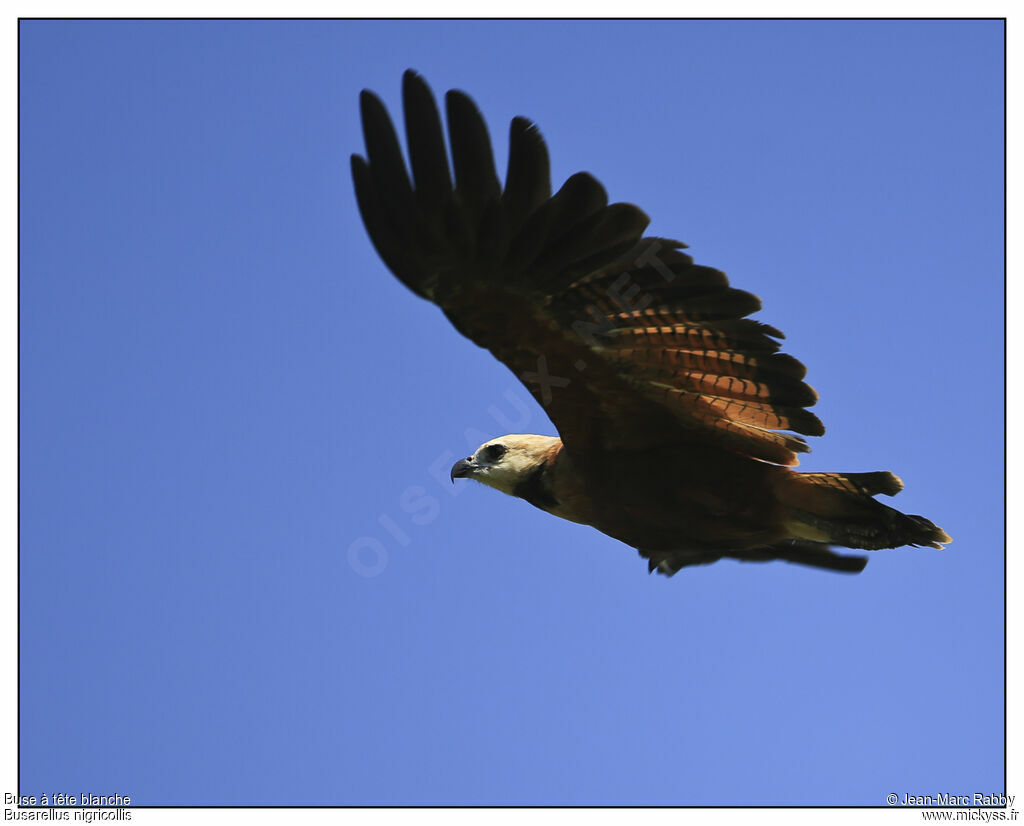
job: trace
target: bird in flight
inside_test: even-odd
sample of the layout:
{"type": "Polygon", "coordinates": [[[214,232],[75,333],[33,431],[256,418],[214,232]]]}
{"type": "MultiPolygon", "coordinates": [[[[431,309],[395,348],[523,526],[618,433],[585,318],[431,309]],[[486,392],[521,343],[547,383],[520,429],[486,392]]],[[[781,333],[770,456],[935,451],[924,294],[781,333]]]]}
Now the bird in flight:
{"type": "Polygon", "coordinates": [[[872,498],[899,493],[903,482],[891,472],[803,473],[791,469],[808,447],[801,435],[822,436],[823,424],[808,408],[818,400],[799,361],[779,351],[782,332],[748,316],[762,307],[757,296],[731,287],[723,272],[694,263],[681,242],[643,235],[650,219],[634,204],[609,203],[603,186],[587,172],[576,173],[552,196],[547,147],[536,125],[519,116],[511,121],[509,158],[504,188],[497,175],[487,128],[473,100],[458,90],[445,95],[451,166],[439,109],[425,80],[410,69],[403,77],[403,106],[411,179],[390,117],[377,95],[363,90],[360,101],[367,156],[350,159],[357,201],[367,232],[384,263],[414,293],[438,305],[456,329],[510,368],[546,410],[559,436],[512,434],[492,439],[452,467],[451,478],[471,478],[561,518],[588,525],[637,549],[650,569],[670,576],[684,567],[730,558],[748,561],[782,560],[842,572],[860,572],[867,558],[835,552],[834,547],[871,550],[911,545],[941,548],[951,537],[923,516],[906,515],[872,498]]]}

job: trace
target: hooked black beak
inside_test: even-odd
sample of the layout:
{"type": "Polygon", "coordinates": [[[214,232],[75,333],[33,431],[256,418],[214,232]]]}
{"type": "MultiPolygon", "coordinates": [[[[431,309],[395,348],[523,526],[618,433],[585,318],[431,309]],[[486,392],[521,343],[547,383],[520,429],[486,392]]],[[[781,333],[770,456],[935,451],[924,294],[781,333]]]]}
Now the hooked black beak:
{"type": "Polygon", "coordinates": [[[476,468],[475,464],[472,457],[467,457],[456,462],[451,469],[451,473],[450,477],[453,483],[456,478],[471,477],[476,468]]]}

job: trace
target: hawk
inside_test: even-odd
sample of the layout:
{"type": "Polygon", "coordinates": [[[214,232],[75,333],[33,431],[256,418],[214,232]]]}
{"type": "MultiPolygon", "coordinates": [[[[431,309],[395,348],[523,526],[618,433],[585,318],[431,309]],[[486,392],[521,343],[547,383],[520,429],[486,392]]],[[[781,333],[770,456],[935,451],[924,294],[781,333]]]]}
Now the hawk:
{"type": "Polygon", "coordinates": [[[559,436],[512,434],[491,440],[452,467],[451,478],[471,478],[561,518],[588,525],[637,549],[653,570],[670,576],[684,567],[730,558],[749,561],[782,560],[843,572],[860,572],[867,558],[837,553],[832,546],[870,550],[910,545],[940,548],[952,539],[925,517],[903,514],[873,498],[900,492],[903,483],[892,472],[802,473],[791,469],[808,447],[802,436],[822,436],[822,422],[807,409],[818,400],[799,361],[780,352],[781,331],[748,317],[762,307],[756,295],[732,287],[722,271],[694,263],[681,242],[644,235],[650,219],[634,204],[609,203],[603,186],[587,172],[575,174],[552,196],[547,146],[536,125],[519,116],[511,121],[509,158],[504,187],[497,176],[487,128],[478,108],[464,92],[450,91],[445,98],[451,166],[440,114],[430,89],[420,75],[408,70],[403,77],[403,106],[411,179],[389,113],[376,95],[364,89],[360,101],[367,156],[350,158],[356,197],[367,232],[384,263],[414,293],[438,305],[457,330],[511,368],[545,409],[559,436]]]}

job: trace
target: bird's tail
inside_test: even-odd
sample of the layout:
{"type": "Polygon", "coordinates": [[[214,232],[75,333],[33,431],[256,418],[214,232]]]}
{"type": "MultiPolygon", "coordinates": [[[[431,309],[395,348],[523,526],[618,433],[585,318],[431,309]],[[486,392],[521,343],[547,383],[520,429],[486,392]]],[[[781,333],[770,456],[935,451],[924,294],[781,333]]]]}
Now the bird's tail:
{"type": "Polygon", "coordinates": [[[911,545],[938,548],[953,541],[944,531],[922,516],[904,514],[873,499],[876,494],[894,495],[904,488],[901,480],[891,472],[879,471],[866,473],[809,473],[787,472],[776,485],[776,493],[785,510],[785,524],[793,539],[871,550],[911,545]]]}

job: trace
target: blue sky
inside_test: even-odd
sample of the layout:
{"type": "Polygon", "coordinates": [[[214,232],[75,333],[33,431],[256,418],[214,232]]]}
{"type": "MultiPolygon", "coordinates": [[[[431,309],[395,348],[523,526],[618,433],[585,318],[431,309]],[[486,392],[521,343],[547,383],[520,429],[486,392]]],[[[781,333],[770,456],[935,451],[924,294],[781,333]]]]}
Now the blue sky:
{"type": "Polygon", "coordinates": [[[21,791],[129,795],[136,804],[884,804],[886,794],[1003,793],[1003,40],[999,22],[680,22],[26,22],[21,24],[21,569],[21,791]],[[357,93],[371,87],[398,113],[401,71],[418,68],[436,90],[466,89],[485,113],[503,170],[508,120],[518,113],[536,119],[549,143],[555,184],[579,169],[595,173],[615,200],[636,202],[652,217],[651,233],[687,241],[698,262],[718,267],[765,302],[759,317],[787,332],[785,350],[805,362],[828,431],[802,463],[803,470],[894,470],[907,485],[893,505],[932,518],[956,539],[948,550],[877,551],[861,576],[728,562],[654,578],[631,548],[476,485],[448,483],[447,467],[483,440],[510,431],[555,432],[514,376],[391,276],[372,250],[355,208],[347,157],[363,150],[357,93]]]}

